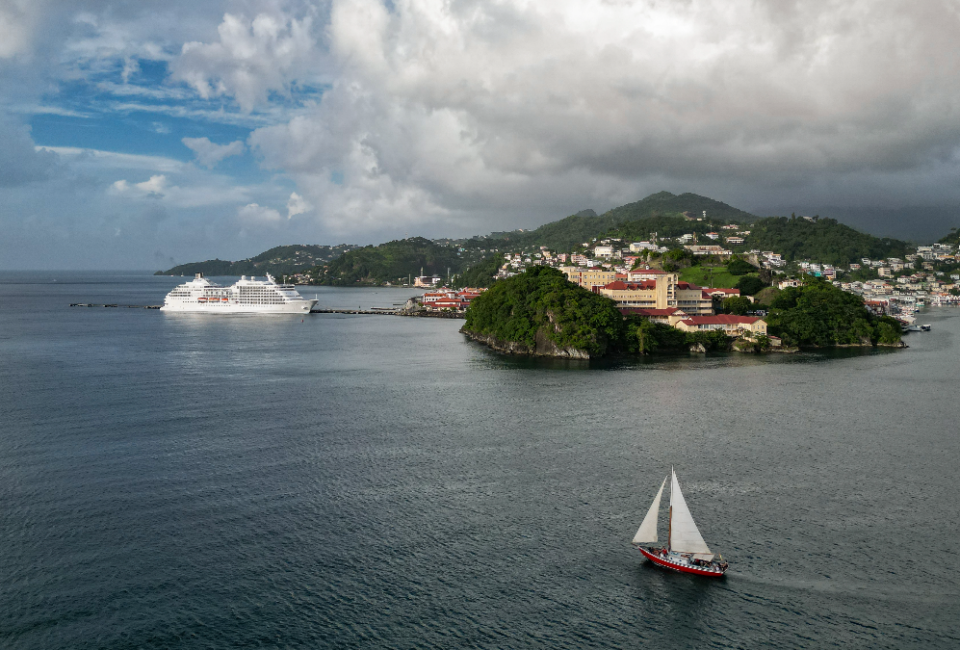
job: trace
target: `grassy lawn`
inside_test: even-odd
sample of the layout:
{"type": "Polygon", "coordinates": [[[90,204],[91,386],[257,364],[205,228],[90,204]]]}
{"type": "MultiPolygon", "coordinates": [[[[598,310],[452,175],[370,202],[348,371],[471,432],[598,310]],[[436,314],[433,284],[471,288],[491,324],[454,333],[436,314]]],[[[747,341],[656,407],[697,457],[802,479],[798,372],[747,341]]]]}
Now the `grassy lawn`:
{"type": "Polygon", "coordinates": [[[692,283],[702,287],[723,288],[733,288],[742,276],[734,276],[728,272],[726,266],[710,267],[695,266],[680,270],[680,280],[692,283]]]}

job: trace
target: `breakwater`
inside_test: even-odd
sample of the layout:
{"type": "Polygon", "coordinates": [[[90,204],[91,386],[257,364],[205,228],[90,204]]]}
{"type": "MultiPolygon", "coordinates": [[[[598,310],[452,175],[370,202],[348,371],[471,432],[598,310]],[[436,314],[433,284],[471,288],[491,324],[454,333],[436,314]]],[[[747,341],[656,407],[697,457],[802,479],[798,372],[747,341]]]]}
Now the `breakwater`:
{"type": "Polygon", "coordinates": [[[313,314],[336,314],[359,315],[380,315],[410,317],[436,318],[445,319],[465,319],[465,313],[459,312],[450,312],[387,310],[340,309],[334,309],[314,308],[309,312],[313,314]]]}
{"type": "MultiPolygon", "coordinates": [[[[337,309],[315,308],[310,311],[311,314],[334,314],[357,315],[377,315],[432,318],[449,319],[465,319],[465,313],[457,312],[412,311],[377,309],[337,309]]],[[[148,309],[159,310],[162,305],[133,305],[121,304],[71,303],[69,307],[148,309]]]]}
{"type": "Polygon", "coordinates": [[[87,307],[110,308],[148,309],[160,309],[162,305],[136,305],[114,304],[75,303],[70,303],[70,307],[87,307]]]}

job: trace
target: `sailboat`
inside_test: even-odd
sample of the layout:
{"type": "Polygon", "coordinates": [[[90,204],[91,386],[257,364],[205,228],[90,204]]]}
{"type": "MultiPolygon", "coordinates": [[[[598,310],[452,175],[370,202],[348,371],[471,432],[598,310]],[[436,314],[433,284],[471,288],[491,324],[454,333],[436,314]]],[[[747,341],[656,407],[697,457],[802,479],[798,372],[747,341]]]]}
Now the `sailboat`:
{"type": "Polygon", "coordinates": [[[671,468],[671,476],[664,479],[632,542],[643,555],[656,565],[676,571],[711,577],[723,577],[729,565],[720,557],[718,561],[706,544],[695,523],[683,496],[675,471],[671,468]],[[658,518],[661,499],[667,478],[671,478],[670,499],[670,522],[667,545],[663,547],[655,547],[658,541],[658,518]]]}

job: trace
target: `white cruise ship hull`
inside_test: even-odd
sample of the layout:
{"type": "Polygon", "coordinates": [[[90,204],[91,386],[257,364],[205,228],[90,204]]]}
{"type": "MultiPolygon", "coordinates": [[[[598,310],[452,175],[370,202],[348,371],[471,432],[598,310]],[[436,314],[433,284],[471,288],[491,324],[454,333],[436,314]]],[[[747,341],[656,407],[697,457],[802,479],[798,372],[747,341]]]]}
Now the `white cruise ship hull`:
{"type": "Polygon", "coordinates": [[[258,280],[244,276],[233,285],[226,287],[211,282],[198,273],[193,280],[175,287],[165,298],[161,311],[185,313],[229,314],[307,314],[316,303],[317,299],[305,299],[298,293],[293,285],[277,284],[272,276],[267,273],[266,280],[258,280]]]}
{"type": "Polygon", "coordinates": [[[300,301],[290,302],[281,304],[261,305],[250,305],[223,303],[191,304],[183,302],[163,305],[160,310],[169,312],[192,313],[241,314],[307,314],[318,301],[314,299],[300,301]]]}

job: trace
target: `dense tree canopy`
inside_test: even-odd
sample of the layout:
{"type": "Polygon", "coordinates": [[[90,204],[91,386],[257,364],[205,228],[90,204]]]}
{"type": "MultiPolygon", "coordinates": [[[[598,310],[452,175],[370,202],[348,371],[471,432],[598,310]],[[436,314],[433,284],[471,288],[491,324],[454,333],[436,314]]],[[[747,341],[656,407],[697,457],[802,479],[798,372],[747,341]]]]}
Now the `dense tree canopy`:
{"type": "Polygon", "coordinates": [[[586,351],[593,356],[599,356],[618,346],[623,335],[623,318],[612,300],[586,290],[568,281],[560,271],[547,267],[535,267],[514,277],[495,283],[492,288],[473,300],[467,312],[464,330],[481,335],[494,337],[499,340],[521,343],[531,348],[535,347],[538,332],[561,348],[570,347],[586,351]]]}
{"type": "Polygon", "coordinates": [[[727,265],[728,272],[733,275],[742,275],[755,272],[759,269],[739,256],[733,256],[727,265]]]}
{"type": "Polygon", "coordinates": [[[485,258],[479,262],[471,266],[454,278],[453,285],[459,287],[489,287],[494,283],[494,278],[503,262],[503,257],[498,254],[494,254],[485,258]]]}
{"type": "Polygon", "coordinates": [[[742,295],[755,295],[768,286],[758,276],[752,275],[743,275],[737,282],[735,288],[739,289],[742,295]]]}
{"type": "Polygon", "coordinates": [[[771,217],[759,219],[751,225],[751,232],[744,247],[781,253],[785,259],[790,261],[808,259],[830,264],[847,264],[851,262],[859,262],[861,258],[879,259],[892,256],[899,257],[905,256],[911,247],[905,242],[888,238],[879,238],[860,232],[833,219],[823,218],[813,221],[804,218],[771,217]]]}
{"type": "Polygon", "coordinates": [[[767,320],[769,333],[780,337],[789,345],[828,347],[839,345],[858,345],[867,341],[889,345],[896,344],[901,338],[900,326],[895,321],[887,317],[879,318],[867,310],[861,298],[853,294],[845,292],[825,281],[817,280],[808,283],[801,287],[784,289],[773,299],[767,320]]]}
{"type": "Polygon", "coordinates": [[[740,296],[731,296],[723,300],[722,307],[724,313],[736,315],[744,315],[748,312],[754,310],[754,305],[748,298],[740,296]]]}
{"type": "Polygon", "coordinates": [[[388,242],[377,246],[368,246],[347,252],[324,268],[311,269],[318,283],[342,286],[360,283],[381,283],[419,275],[422,268],[424,274],[433,274],[445,278],[448,272],[458,273],[465,265],[456,248],[437,244],[420,236],[407,239],[388,242]]]}

